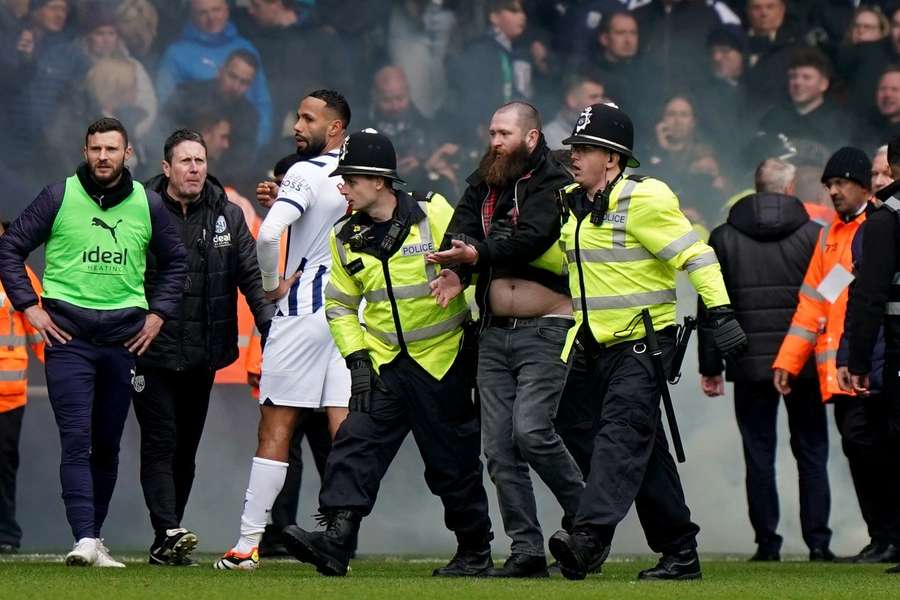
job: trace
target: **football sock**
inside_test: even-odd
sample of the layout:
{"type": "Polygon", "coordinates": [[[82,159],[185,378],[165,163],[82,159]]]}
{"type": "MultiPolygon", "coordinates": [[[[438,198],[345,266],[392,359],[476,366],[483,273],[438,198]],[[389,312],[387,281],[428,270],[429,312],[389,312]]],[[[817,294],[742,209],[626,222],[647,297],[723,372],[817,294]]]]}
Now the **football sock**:
{"type": "Polygon", "coordinates": [[[240,537],[235,549],[240,553],[246,553],[258,546],[268,520],[273,505],[283,486],[289,463],[254,457],[253,461],[241,519],[240,537]]]}

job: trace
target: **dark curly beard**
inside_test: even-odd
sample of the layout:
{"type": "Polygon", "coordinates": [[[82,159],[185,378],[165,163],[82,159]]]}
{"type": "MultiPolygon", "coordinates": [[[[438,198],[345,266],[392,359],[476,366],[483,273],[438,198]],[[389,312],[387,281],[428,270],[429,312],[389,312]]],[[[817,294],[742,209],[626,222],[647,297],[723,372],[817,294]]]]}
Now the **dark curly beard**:
{"type": "Polygon", "coordinates": [[[499,153],[492,147],[488,148],[481,159],[478,169],[478,173],[490,186],[502,188],[512,184],[526,173],[530,154],[524,139],[521,144],[509,153],[499,153]]]}

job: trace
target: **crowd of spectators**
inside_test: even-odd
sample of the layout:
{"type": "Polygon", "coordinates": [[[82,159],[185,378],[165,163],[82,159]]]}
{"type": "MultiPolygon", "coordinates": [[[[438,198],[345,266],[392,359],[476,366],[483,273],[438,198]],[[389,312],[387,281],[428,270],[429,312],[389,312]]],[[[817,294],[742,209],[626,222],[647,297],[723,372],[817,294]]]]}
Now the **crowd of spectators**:
{"type": "Polygon", "coordinates": [[[604,99],[614,102],[634,118],[640,173],[660,177],[674,188],[691,219],[710,228],[722,220],[727,199],[751,187],[754,167],[767,156],[789,157],[798,168],[818,173],[833,150],[850,143],[870,153],[900,133],[900,2],[831,0],[0,0],[0,116],[5,134],[0,157],[0,185],[11,191],[68,175],[80,160],[80,132],[94,117],[115,115],[133,134],[132,172],[141,180],[158,172],[162,141],[177,126],[201,130],[210,148],[211,171],[224,183],[250,194],[258,178],[294,147],[291,130],[298,99],[314,88],[334,88],[347,95],[354,112],[351,130],[372,126],[391,136],[398,148],[400,174],[416,189],[436,189],[455,201],[483,149],[485,124],[496,107],[511,99],[529,99],[544,115],[548,144],[557,150],[583,106],[604,99]]]}

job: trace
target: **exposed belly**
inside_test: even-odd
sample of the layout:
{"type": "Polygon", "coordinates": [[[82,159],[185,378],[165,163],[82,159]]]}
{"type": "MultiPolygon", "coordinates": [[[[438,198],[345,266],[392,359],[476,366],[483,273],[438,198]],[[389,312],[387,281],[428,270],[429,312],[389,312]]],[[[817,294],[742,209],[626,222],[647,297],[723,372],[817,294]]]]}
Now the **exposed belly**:
{"type": "Polygon", "coordinates": [[[497,316],[522,317],[522,318],[537,317],[552,314],[563,314],[568,315],[572,313],[572,301],[568,296],[555,292],[544,286],[532,281],[515,278],[503,278],[492,280],[489,290],[489,301],[492,313],[497,316]]]}

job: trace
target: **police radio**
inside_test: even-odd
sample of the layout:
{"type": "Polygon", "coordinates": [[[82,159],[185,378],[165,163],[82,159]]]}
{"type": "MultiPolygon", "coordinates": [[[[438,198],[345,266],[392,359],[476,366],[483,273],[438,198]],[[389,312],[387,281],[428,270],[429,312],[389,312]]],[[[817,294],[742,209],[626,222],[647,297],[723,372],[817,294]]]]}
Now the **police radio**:
{"type": "Polygon", "coordinates": [[[611,192],[622,177],[624,173],[620,172],[613,181],[607,184],[602,191],[595,193],[593,200],[593,206],[591,213],[590,222],[595,225],[600,225],[609,209],[611,192]]]}
{"type": "Polygon", "coordinates": [[[380,247],[381,252],[388,256],[392,255],[396,251],[397,247],[405,238],[409,228],[407,224],[406,219],[398,217],[393,219],[387,232],[381,242],[380,247]]]}

